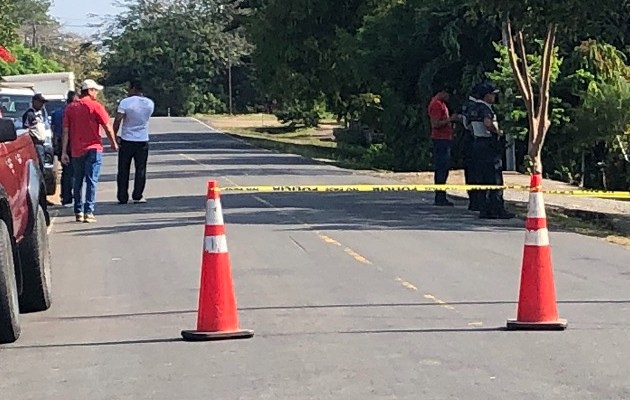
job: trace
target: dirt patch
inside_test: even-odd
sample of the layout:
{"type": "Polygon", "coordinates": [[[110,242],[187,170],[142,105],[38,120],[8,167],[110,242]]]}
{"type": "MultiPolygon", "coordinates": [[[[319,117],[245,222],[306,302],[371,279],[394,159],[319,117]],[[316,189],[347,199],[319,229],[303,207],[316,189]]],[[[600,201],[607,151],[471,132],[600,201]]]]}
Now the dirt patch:
{"type": "Polygon", "coordinates": [[[318,127],[296,129],[286,124],[281,124],[273,114],[258,114],[234,115],[202,115],[197,117],[217,130],[236,133],[236,132],[260,134],[279,135],[298,133],[303,136],[334,139],[333,130],[340,126],[335,120],[323,120],[318,127]]]}

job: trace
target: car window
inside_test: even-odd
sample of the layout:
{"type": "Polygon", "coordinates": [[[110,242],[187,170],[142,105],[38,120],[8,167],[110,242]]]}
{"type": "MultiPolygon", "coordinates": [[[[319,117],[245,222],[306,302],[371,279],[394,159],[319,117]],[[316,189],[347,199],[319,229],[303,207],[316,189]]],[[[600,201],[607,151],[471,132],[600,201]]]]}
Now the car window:
{"type": "Polygon", "coordinates": [[[10,95],[4,94],[0,96],[0,107],[2,114],[4,118],[19,119],[21,120],[23,114],[30,108],[31,104],[31,96],[25,95],[10,95]]]}

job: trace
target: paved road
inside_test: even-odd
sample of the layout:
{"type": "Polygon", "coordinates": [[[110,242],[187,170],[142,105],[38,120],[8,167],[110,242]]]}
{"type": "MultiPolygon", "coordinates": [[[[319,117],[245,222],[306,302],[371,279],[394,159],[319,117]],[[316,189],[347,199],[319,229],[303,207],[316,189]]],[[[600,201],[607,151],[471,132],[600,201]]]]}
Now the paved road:
{"type": "Polygon", "coordinates": [[[147,204],[118,206],[114,201],[115,156],[107,155],[98,200],[98,225],[75,224],[66,209],[55,220],[52,242],[54,253],[54,306],[49,312],[23,317],[23,336],[17,344],[0,348],[0,396],[3,400],[138,399],[363,399],[630,399],[628,331],[630,327],[630,274],[628,249],[574,234],[554,232],[552,236],[560,314],[571,321],[569,331],[547,333],[517,333],[498,330],[515,311],[523,239],[522,222],[481,222],[461,207],[455,210],[437,210],[430,206],[430,196],[410,193],[344,194],[224,194],[223,200],[242,327],[255,329],[256,337],[247,341],[190,344],[179,341],[179,330],[194,328],[201,248],[205,185],[208,178],[218,178],[221,185],[348,183],[383,183],[374,179],[306,161],[301,158],[254,149],[188,119],[155,119],[147,204]]]}

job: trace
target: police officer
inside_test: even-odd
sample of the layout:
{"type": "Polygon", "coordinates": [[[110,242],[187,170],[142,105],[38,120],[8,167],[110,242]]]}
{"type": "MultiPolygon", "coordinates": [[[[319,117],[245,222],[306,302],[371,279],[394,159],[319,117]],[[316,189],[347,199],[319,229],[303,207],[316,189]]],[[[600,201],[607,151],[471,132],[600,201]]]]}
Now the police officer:
{"type": "MultiPolygon", "coordinates": [[[[483,84],[477,84],[473,89],[468,99],[462,107],[462,122],[464,129],[464,133],[462,142],[464,161],[464,171],[465,183],[468,185],[478,184],[478,179],[474,157],[474,136],[471,122],[479,119],[479,115],[480,107],[478,106],[480,94],[483,84]]],[[[469,202],[468,209],[472,211],[481,211],[481,192],[477,190],[468,190],[469,202]]]]}
{"type": "MultiPolygon", "coordinates": [[[[505,148],[503,133],[498,126],[496,115],[492,107],[499,91],[491,82],[485,82],[479,87],[477,107],[474,117],[470,122],[474,137],[473,154],[477,179],[477,183],[481,185],[492,185],[503,186],[503,156],[505,148]]],[[[513,219],[514,214],[507,212],[504,207],[503,190],[480,191],[480,218],[489,219],[513,219]]]]}

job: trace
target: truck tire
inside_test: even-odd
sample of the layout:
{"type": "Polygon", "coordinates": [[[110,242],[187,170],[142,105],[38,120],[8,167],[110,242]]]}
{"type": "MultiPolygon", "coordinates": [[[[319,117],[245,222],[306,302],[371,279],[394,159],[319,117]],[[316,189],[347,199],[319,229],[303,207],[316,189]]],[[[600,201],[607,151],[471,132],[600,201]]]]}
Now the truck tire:
{"type": "Polygon", "coordinates": [[[13,343],[20,337],[18,291],[16,279],[12,243],[8,228],[4,220],[0,220],[0,344],[13,343]]]}
{"type": "Polygon", "coordinates": [[[51,302],[50,298],[51,288],[51,258],[45,214],[40,204],[37,209],[33,229],[24,239],[19,248],[20,259],[21,263],[23,291],[19,298],[20,310],[23,313],[27,313],[43,311],[49,309],[51,302]]]}

